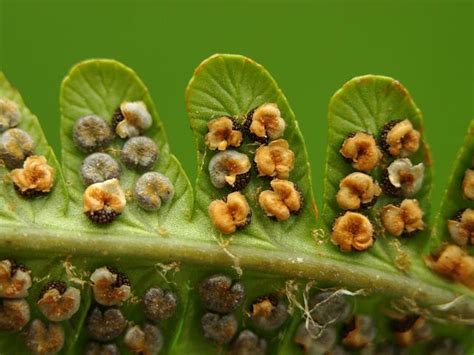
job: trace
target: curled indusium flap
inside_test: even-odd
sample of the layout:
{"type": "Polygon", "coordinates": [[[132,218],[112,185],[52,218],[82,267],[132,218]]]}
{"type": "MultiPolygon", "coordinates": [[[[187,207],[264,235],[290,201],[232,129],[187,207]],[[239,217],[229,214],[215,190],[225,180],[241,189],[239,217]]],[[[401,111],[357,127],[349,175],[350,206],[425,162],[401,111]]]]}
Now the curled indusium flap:
{"type": "Polygon", "coordinates": [[[342,251],[347,252],[353,250],[362,251],[367,249],[373,245],[375,239],[374,236],[374,232],[372,224],[368,218],[360,213],[352,212],[345,212],[342,216],[338,217],[334,223],[332,230],[331,239],[334,244],[339,246],[342,251]]]}
{"type": "Polygon", "coordinates": [[[105,208],[109,208],[113,210],[117,213],[122,213],[126,203],[125,196],[121,188],[118,180],[114,178],[114,179],[107,180],[101,183],[96,183],[89,186],[84,193],[84,212],[95,211],[101,210],[105,208]]]}
{"type": "Polygon", "coordinates": [[[237,229],[242,228],[249,224],[251,219],[251,210],[244,195],[237,191],[231,193],[225,198],[222,200],[213,200],[209,206],[208,212],[214,226],[221,232],[225,234],[234,233],[237,229]]]}
{"type": "Polygon", "coordinates": [[[226,150],[228,151],[219,152],[213,156],[209,163],[209,171],[211,183],[217,188],[222,188],[228,186],[235,190],[241,190],[248,184],[250,177],[250,172],[251,164],[247,155],[233,150],[226,150]]]}
{"type": "Polygon", "coordinates": [[[460,245],[464,246],[468,244],[474,244],[474,209],[468,208],[464,210],[459,212],[454,219],[448,220],[448,229],[451,236],[456,243],[460,245]]]}
{"type": "Polygon", "coordinates": [[[336,200],[340,208],[349,210],[353,210],[374,204],[377,198],[381,193],[381,189],[376,181],[369,175],[360,172],[356,172],[348,175],[342,179],[339,185],[339,190],[336,196],[336,200]]]}
{"type": "Polygon", "coordinates": [[[147,108],[144,102],[140,101],[135,102],[123,102],[114,114],[113,123],[115,126],[115,131],[120,138],[134,137],[139,135],[151,126],[152,122],[152,117],[147,108]]]}
{"type": "Polygon", "coordinates": [[[409,234],[424,229],[423,212],[417,200],[413,199],[404,199],[399,206],[391,204],[384,206],[382,212],[382,221],[385,228],[389,233],[395,236],[399,236],[405,233],[409,234]]]}
{"type": "Polygon", "coordinates": [[[411,196],[417,193],[421,189],[423,181],[425,168],[423,162],[415,165],[407,158],[399,159],[392,162],[387,169],[386,174],[387,176],[382,185],[386,194],[393,196],[403,195],[404,196],[411,196]]]}
{"type": "Polygon", "coordinates": [[[123,274],[109,267],[101,267],[94,271],[90,278],[95,299],[98,303],[107,306],[120,305],[131,296],[131,289],[128,278],[123,274]]]}
{"type": "Polygon", "coordinates": [[[118,180],[115,178],[102,182],[93,184],[87,187],[84,193],[83,200],[83,211],[92,221],[103,224],[105,223],[109,223],[124,210],[126,203],[125,194],[121,188],[118,180]]]}
{"type": "Polygon", "coordinates": [[[13,261],[7,259],[0,261],[0,297],[7,298],[22,298],[28,296],[28,290],[32,284],[30,273],[30,271],[26,270],[24,267],[16,265],[13,261]]]}
{"type": "Polygon", "coordinates": [[[474,288],[474,257],[469,255],[457,245],[447,245],[441,249],[438,253],[428,256],[425,260],[427,264],[431,269],[448,278],[462,283],[471,288],[474,288]]]}
{"type": "Polygon", "coordinates": [[[254,160],[256,164],[259,175],[262,176],[276,177],[280,179],[287,179],[291,170],[294,168],[294,152],[290,149],[287,141],[283,139],[279,139],[268,143],[270,144],[260,146],[256,151],[254,160]]]}
{"type": "Polygon", "coordinates": [[[266,190],[260,193],[257,200],[267,216],[274,217],[279,221],[283,221],[288,219],[292,213],[296,213],[300,211],[303,203],[303,196],[294,183],[290,181],[278,179],[273,179],[270,184],[273,190],[266,190]]]}
{"type": "Polygon", "coordinates": [[[358,132],[351,135],[345,139],[340,150],[339,151],[344,158],[351,159],[353,168],[364,172],[368,172],[377,166],[382,156],[382,154],[374,138],[371,134],[363,132],[358,132]]]}
{"type": "Polygon", "coordinates": [[[267,141],[279,138],[283,135],[286,125],[284,120],[281,116],[281,113],[277,105],[273,103],[266,103],[253,110],[248,113],[244,126],[245,129],[253,139],[262,143],[267,143],[267,141]]]}
{"type": "Polygon", "coordinates": [[[419,131],[416,130],[408,119],[403,120],[396,120],[388,122],[383,128],[381,137],[383,149],[393,156],[405,158],[409,156],[418,150],[421,136],[419,131]]]}
{"type": "Polygon", "coordinates": [[[285,322],[289,316],[288,307],[285,301],[272,294],[259,297],[252,303],[250,316],[255,326],[260,329],[266,331],[272,331],[281,327],[285,322]]]}
{"type": "Polygon", "coordinates": [[[238,147],[241,145],[243,138],[241,128],[238,124],[235,119],[225,116],[210,120],[208,123],[208,132],[205,137],[205,142],[210,150],[217,150],[221,151],[226,150],[230,146],[234,147],[238,147]]]}
{"type": "Polygon", "coordinates": [[[81,298],[80,292],[77,288],[69,287],[62,292],[64,289],[59,289],[53,286],[46,290],[38,301],[37,304],[40,310],[50,321],[59,322],[69,319],[79,310],[81,298]]]}
{"type": "Polygon", "coordinates": [[[29,156],[23,164],[23,168],[14,170],[10,172],[10,177],[20,193],[24,193],[30,191],[45,193],[50,191],[54,182],[54,168],[48,165],[45,156],[29,156]]]}

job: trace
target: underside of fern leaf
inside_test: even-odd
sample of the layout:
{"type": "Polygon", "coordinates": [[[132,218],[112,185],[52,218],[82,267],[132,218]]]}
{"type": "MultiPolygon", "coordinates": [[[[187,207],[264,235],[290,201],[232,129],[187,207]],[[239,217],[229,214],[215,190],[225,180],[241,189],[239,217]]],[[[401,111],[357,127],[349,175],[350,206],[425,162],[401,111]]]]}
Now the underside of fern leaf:
{"type": "MultiPolygon", "coordinates": [[[[307,152],[296,118],[280,88],[264,68],[246,57],[235,55],[213,55],[198,66],[186,90],[186,105],[197,148],[198,175],[194,190],[176,158],[171,154],[163,126],[145,85],[132,70],[113,60],[88,60],[74,66],[62,83],[60,96],[62,161],[59,165],[41,130],[38,120],[26,107],[17,91],[0,75],[0,119],[6,118],[5,100],[17,107],[21,119],[3,132],[18,128],[30,135],[36,146],[23,157],[27,162],[43,156],[54,173],[52,187],[38,194],[19,186],[11,162],[0,168],[0,263],[0,353],[76,354],[129,353],[218,353],[251,354],[346,353],[380,353],[393,347],[415,353],[439,349],[472,351],[474,344],[468,335],[474,323],[474,293],[466,282],[447,273],[437,275],[440,249],[452,243],[446,223],[459,210],[474,208],[472,201],[461,188],[474,163],[472,125],[460,153],[441,208],[433,228],[430,220],[431,155],[423,133],[421,113],[402,84],[388,77],[369,75],[352,79],[335,94],[329,103],[329,138],[323,200],[319,213],[315,202],[307,152]],[[409,195],[423,213],[415,231],[396,236],[385,219],[388,206],[398,212],[405,197],[386,186],[391,164],[400,158],[387,147],[388,135],[401,122],[416,134],[418,145],[409,155],[410,165],[423,164],[422,185],[409,195]],[[340,199],[344,178],[361,170],[345,155],[344,143],[358,135],[381,150],[373,167],[364,170],[364,178],[382,187],[366,205],[348,208],[340,199]],[[335,235],[336,223],[350,210],[373,227],[370,242],[344,247],[335,235]],[[122,194],[120,210],[90,210],[87,195],[104,181],[113,181],[122,194]],[[89,122],[103,122],[111,136],[90,150],[77,134],[78,122],[90,116],[89,122]],[[66,288],[77,290],[75,306],[63,306],[72,313],[60,319],[44,311],[45,295],[54,291],[64,298],[66,288]],[[126,145],[138,134],[153,142],[156,153],[151,163],[141,168],[128,155],[126,145]],[[122,292],[120,300],[113,304],[98,296],[98,274],[116,277],[107,291],[122,292]],[[106,178],[98,164],[91,165],[92,176],[83,172],[90,156],[97,152],[114,163],[106,178]],[[26,294],[8,295],[7,291],[19,274],[32,279],[26,294]],[[151,121],[140,126],[128,116],[125,103],[151,121]],[[161,185],[144,185],[144,196],[136,189],[145,173],[154,176],[161,185]],[[114,332],[98,316],[107,314],[121,318],[114,332]],[[246,217],[238,222],[232,202],[235,198],[246,217]],[[23,306],[23,317],[11,318],[13,306],[23,306]],[[292,192],[282,198],[278,185],[292,192]],[[159,186],[159,200],[147,199],[154,193],[159,186]],[[238,174],[228,173],[240,163],[238,174]],[[235,156],[242,160],[229,167],[235,156]],[[260,135],[262,127],[268,130],[268,135],[260,135]],[[225,167],[226,177],[217,176],[225,167]],[[221,219],[231,217],[226,226],[221,219]]],[[[459,248],[468,264],[472,247],[462,244],[459,248]]],[[[314,139],[318,132],[307,132],[306,139],[314,139]]],[[[56,298],[51,307],[59,306],[56,298]]]]}

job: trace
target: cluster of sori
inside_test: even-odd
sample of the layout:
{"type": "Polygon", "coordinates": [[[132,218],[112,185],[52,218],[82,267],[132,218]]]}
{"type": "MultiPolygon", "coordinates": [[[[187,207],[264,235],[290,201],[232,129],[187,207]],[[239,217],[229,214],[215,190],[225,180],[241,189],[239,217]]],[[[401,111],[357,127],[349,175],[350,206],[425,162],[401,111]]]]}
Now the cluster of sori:
{"type": "Polygon", "coordinates": [[[251,220],[252,211],[245,196],[241,192],[250,182],[252,164],[247,154],[229,148],[240,148],[246,136],[252,143],[257,145],[253,158],[258,176],[267,178],[271,188],[258,192],[258,203],[266,215],[279,221],[285,221],[293,214],[300,211],[303,201],[303,196],[296,184],[288,180],[290,172],[294,167],[294,153],[289,147],[288,141],[283,138],[286,125],[276,104],[272,103],[266,103],[248,112],[243,123],[239,123],[235,117],[225,116],[213,119],[208,122],[208,132],[205,137],[205,143],[209,149],[218,151],[209,161],[209,174],[212,185],[219,189],[226,187],[233,191],[221,200],[212,201],[208,209],[213,224],[222,234],[229,234],[248,225],[251,220]]]}
{"type": "Polygon", "coordinates": [[[217,274],[204,279],[200,284],[198,290],[201,301],[207,312],[201,317],[201,325],[204,337],[215,344],[224,345],[232,342],[230,353],[235,355],[240,354],[265,354],[267,349],[267,340],[260,336],[250,329],[244,329],[239,331],[238,318],[244,317],[243,323],[250,319],[253,329],[263,334],[279,330],[287,320],[289,316],[287,304],[280,294],[267,294],[259,296],[251,303],[249,311],[236,315],[241,309],[246,297],[246,291],[242,282],[232,280],[228,275],[217,274]]]}
{"type": "MultiPolygon", "coordinates": [[[[65,339],[64,329],[60,322],[70,319],[78,311],[80,303],[80,291],[73,287],[67,287],[63,281],[51,281],[45,285],[39,294],[36,305],[47,321],[37,318],[31,322],[26,334],[26,347],[34,354],[54,354],[62,349],[65,339]]],[[[30,322],[31,313],[29,304],[26,299],[29,289],[32,285],[31,271],[24,266],[11,259],[0,260],[0,295],[1,299],[0,312],[0,330],[7,331],[19,331],[30,322]]]]}
{"type": "Polygon", "coordinates": [[[47,160],[43,155],[35,155],[35,143],[32,137],[25,131],[16,127],[22,122],[22,115],[17,104],[13,101],[6,98],[0,98],[0,160],[5,167],[10,170],[9,177],[13,184],[14,188],[20,196],[27,198],[32,198],[47,194],[51,191],[54,181],[54,169],[48,165],[47,160]]]}
{"type": "Polygon", "coordinates": [[[352,305],[341,292],[328,290],[315,293],[309,299],[307,303],[308,311],[304,316],[303,320],[296,329],[293,339],[296,344],[301,347],[304,353],[313,354],[332,354],[336,355],[349,353],[350,349],[363,349],[369,346],[375,338],[376,332],[375,325],[371,317],[364,314],[354,314],[352,305]]]}
{"type": "Polygon", "coordinates": [[[174,187],[168,178],[159,172],[151,171],[159,156],[158,147],[152,139],[143,135],[146,130],[152,125],[152,117],[143,101],[136,102],[123,102],[113,115],[111,127],[103,118],[93,115],[88,115],[81,117],[75,122],[72,133],[75,144],[83,152],[89,154],[82,162],[80,170],[83,182],[87,186],[83,198],[84,212],[94,223],[105,224],[110,223],[123,212],[126,204],[126,197],[119,182],[122,169],[133,169],[143,173],[134,184],[133,197],[139,206],[146,210],[156,210],[160,208],[163,201],[168,201],[173,197],[174,187]],[[108,149],[115,136],[126,140],[120,150],[108,149]],[[119,164],[112,156],[119,150],[123,168],[119,164]]]}
{"type": "Polygon", "coordinates": [[[383,310],[384,317],[379,317],[377,324],[372,317],[357,310],[354,304],[357,297],[353,298],[354,302],[349,301],[343,290],[321,290],[311,295],[305,304],[307,305],[307,310],[303,315],[303,320],[294,332],[293,341],[307,354],[347,355],[355,352],[362,355],[396,355],[409,354],[409,348],[419,343],[424,344],[424,349],[430,354],[464,354],[464,350],[461,345],[450,339],[435,337],[431,325],[425,317],[415,314],[404,314],[388,309],[383,310]]]}
{"type": "MultiPolygon", "coordinates": [[[[356,297],[351,301],[344,290],[338,289],[310,290],[305,299],[300,323],[289,326],[293,341],[305,354],[342,355],[357,352],[364,355],[375,354],[407,354],[410,347],[421,342],[435,354],[438,348],[453,354],[463,354],[463,348],[453,341],[435,337],[430,324],[425,317],[414,314],[403,314],[387,309],[383,312],[385,317],[379,317],[380,324],[376,324],[372,317],[357,310],[355,304],[356,297]],[[376,339],[378,331],[382,334],[376,339]]],[[[197,289],[205,311],[201,318],[202,333],[205,339],[221,347],[229,346],[229,353],[235,355],[261,355],[269,353],[269,342],[279,338],[279,334],[291,320],[290,316],[298,311],[294,304],[290,307],[287,301],[286,289],[261,295],[248,302],[244,282],[234,280],[226,274],[214,274],[201,281],[197,289]],[[239,324],[244,324],[244,329],[239,329],[239,324]],[[247,311],[241,309],[248,305],[247,311]]]]}
{"type": "Polygon", "coordinates": [[[123,334],[123,343],[131,352],[151,355],[158,354],[163,347],[164,342],[162,333],[156,323],[166,320],[174,315],[177,305],[177,299],[174,293],[156,286],[146,290],[141,299],[142,308],[148,320],[142,324],[135,324],[127,320],[120,309],[124,301],[128,300],[132,294],[130,282],[124,274],[109,266],[96,269],[90,277],[95,303],[89,311],[86,323],[90,340],[86,348],[86,354],[90,355],[103,354],[120,354],[115,342],[123,334]]]}
{"type": "Polygon", "coordinates": [[[128,300],[131,296],[131,286],[127,277],[116,269],[109,266],[106,266],[95,269],[90,278],[95,304],[92,304],[87,316],[86,323],[89,340],[87,346],[86,354],[118,354],[119,351],[115,342],[120,335],[125,331],[128,323],[120,308],[124,301],[128,300]]]}
{"type": "MultiPolygon", "coordinates": [[[[94,298],[86,319],[88,342],[85,349],[85,354],[90,355],[106,354],[110,355],[119,354],[118,346],[114,342],[123,334],[123,343],[132,352],[147,354],[158,354],[162,348],[164,343],[162,333],[156,324],[172,317],[175,313],[177,305],[177,296],[171,291],[162,289],[158,286],[152,287],[145,291],[141,299],[141,305],[147,320],[142,326],[127,321],[121,310],[122,304],[131,297],[132,292],[129,280],[124,274],[111,267],[107,266],[98,268],[89,276],[94,298]]],[[[29,322],[29,328],[25,333],[26,347],[32,354],[54,354],[62,350],[66,339],[64,322],[69,320],[77,313],[81,305],[81,287],[68,286],[69,281],[55,280],[47,282],[39,292],[36,302],[36,307],[43,316],[30,321],[32,312],[26,298],[32,283],[31,273],[25,266],[10,259],[0,260],[0,331],[20,332],[29,322]]]]}
{"type": "MultiPolygon", "coordinates": [[[[33,354],[55,354],[62,350],[67,340],[66,331],[70,326],[66,322],[79,312],[80,306],[90,307],[85,310],[85,340],[84,355],[119,355],[119,341],[131,352],[151,355],[160,353],[164,346],[164,339],[159,324],[175,317],[178,306],[178,296],[171,290],[156,285],[147,288],[138,300],[145,319],[138,324],[127,319],[122,311],[125,302],[132,298],[132,288],[127,276],[109,265],[97,268],[92,273],[87,284],[74,288],[73,284],[84,284],[81,280],[73,278],[48,280],[40,279],[44,285],[38,293],[34,291],[36,310],[31,310],[27,299],[32,283],[32,274],[25,266],[10,259],[0,260],[0,331],[21,332],[24,336],[27,349],[33,354]],[[88,302],[81,302],[81,293],[90,285],[94,301],[88,306],[88,302]],[[31,314],[38,314],[35,319],[31,321],[31,314]],[[30,323],[26,331],[21,330],[30,323]]],[[[308,292],[300,325],[290,326],[294,343],[300,347],[304,353],[313,354],[342,355],[358,351],[362,354],[405,354],[405,350],[419,342],[424,342],[433,354],[463,354],[463,348],[451,340],[434,337],[431,326],[423,316],[413,314],[405,315],[387,309],[377,326],[371,317],[358,311],[343,289],[329,289],[308,292]],[[377,342],[376,337],[378,331],[384,334],[377,342]]],[[[296,307],[288,305],[286,289],[260,295],[248,302],[244,283],[223,274],[214,274],[202,280],[196,289],[205,310],[200,322],[204,338],[220,347],[229,346],[229,353],[235,355],[256,355],[269,353],[268,342],[278,338],[284,326],[289,324],[296,307]],[[239,323],[245,324],[245,329],[239,329],[239,323]],[[247,303],[248,311],[242,309],[247,303]]]]}
{"type": "Polygon", "coordinates": [[[442,248],[428,258],[428,265],[434,270],[444,276],[467,285],[469,287],[474,288],[474,257],[468,254],[466,250],[467,246],[474,245],[474,152],[470,164],[460,178],[460,181],[454,182],[459,186],[462,203],[461,209],[451,218],[447,222],[447,229],[451,238],[455,244],[449,243],[444,244],[442,248]]]}
{"type": "Polygon", "coordinates": [[[356,132],[349,135],[342,143],[340,153],[349,164],[357,171],[349,174],[340,181],[336,199],[339,208],[346,211],[336,219],[333,225],[331,239],[341,250],[346,252],[351,250],[362,251],[372,246],[375,240],[375,233],[373,224],[364,212],[374,206],[377,200],[382,194],[395,201],[382,207],[381,218],[385,231],[394,236],[411,236],[416,232],[424,229],[423,212],[418,202],[414,197],[421,189],[424,175],[424,166],[423,162],[414,165],[409,157],[419,150],[420,142],[420,134],[408,119],[388,121],[382,128],[378,143],[372,134],[364,132],[356,132]],[[371,173],[377,169],[381,169],[380,185],[371,173]]]}

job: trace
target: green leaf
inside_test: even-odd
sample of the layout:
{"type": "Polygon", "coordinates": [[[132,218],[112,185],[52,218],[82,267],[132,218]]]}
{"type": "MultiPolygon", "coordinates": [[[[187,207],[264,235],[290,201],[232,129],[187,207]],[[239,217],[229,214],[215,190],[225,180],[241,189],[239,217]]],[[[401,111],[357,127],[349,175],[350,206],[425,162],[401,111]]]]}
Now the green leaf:
{"type": "MultiPolygon", "coordinates": [[[[368,214],[374,224],[377,238],[373,247],[362,253],[347,253],[343,256],[353,264],[368,265],[375,268],[392,267],[394,272],[418,279],[437,287],[455,289],[460,293],[473,293],[465,287],[436,278],[425,264],[422,256],[425,246],[429,245],[431,236],[430,203],[430,194],[432,178],[432,161],[430,152],[423,133],[424,129],[422,115],[407,90],[396,80],[384,76],[367,75],[349,80],[331,99],[329,105],[329,132],[326,164],[322,219],[326,232],[330,233],[335,219],[342,211],[337,204],[335,197],[342,178],[354,171],[350,163],[345,160],[339,151],[344,140],[349,134],[360,131],[371,133],[375,137],[379,137],[383,124],[396,119],[409,119],[415,128],[421,132],[420,149],[409,158],[415,164],[423,162],[425,166],[423,186],[415,196],[424,212],[425,229],[408,238],[397,238],[384,231],[381,221],[381,208],[388,203],[397,204],[401,199],[381,195],[368,214]]],[[[386,157],[372,173],[373,177],[380,181],[382,170],[389,162],[386,157]]]]}
{"type": "MultiPolygon", "coordinates": [[[[117,62],[110,60],[93,60],[80,63],[73,67],[68,75],[63,81],[60,98],[61,122],[62,163],[73,206],[71,210],[71,218],[78,224],[77,228],[96,229],[82,212],[82,198],[85,187],[79,175],[80,164],[87,155],[79,150],[74,144],[72,137],[72,129],[76,120],[85,115],[94,114],[110,122],[113,112],[125,101],[144,101],[153,118],[153,126],[144,133],[156,142],[160,153],[158,161],[154,166],[154,170],[161,172],[173,182],[175,193],[173,199],[164,204],[158,211],[148,212],[140,208],[134,200],[130,197],[125,211],[116,222],[105,228],[110,233],[139,231],[163,236],[175,234],[183,221],[190,216],[192,203],[192,191],[188,180],[180,164],[170,152],[163,126],[149,95],[147,88],[132,70],[117,62]]],[[[136,181],[142,174],[126,167],[120,159],[120,150],[124,142],[117,137],[107,150],[120,163],[122,172],[120,178],[120,183],[127,195],[131,196],[136,181]]],[[[184,238],[188,234],[180,232],[180,237],[184,238]]]]}
{"type": "MultiPolygon", "coordinates": [[[[474,201],[466,199],[463,195],[461,186],[467,169],[472,169],[474,162],[474,120],[471,120],[465,139],[453,163],[453,169],[450,176],[433,229],[430,243],[428,246],[428,251],[435,251],[444,242],[453,243],[447,225],[447,221],[452,218],[461,210],[467,208],[474,209],[474,201]]],[[[467,246],[470,252],[474,251],[473,246],[467,246]]]]}
{"type": "Polygon", "coordinates": [[[51,148],[47,143],[46,139],[36,116],[33,115],[25,105],[18,91],[8,82],[3,73],[0,72],[0,97],[6,98],[13,101],[18,105],[21,116],[21,120],[17,128],[24,130],[32,137],[36,145],[34,153],[37,155],[45,155],[49,165],[53,167],[55,171],[55,178],[54,187],[51,193],[43,197],[38,198],[33,201],[26,200],[22,198],[14,191],[13,184],[8,176],[9,170],[0,163],[0,175],[1,179],[0,188],[0,219],[3,227],[11,227],[23,225],[27,225],[31,228],[50,227],[57,226],[57,219],[66,213],[67,207],[67,195],[65,186],[58,162],[51,148]],[[44,208],[48,205],[55,205],[56,209],[44,208]]]}
{"type": "MultiPolygon", "coordinates": [[[[335,199],[338,190],[340,181],[347,175],[355,171],[339,152],[346,137],[352,133],[359,132],[366,132],[372,134],[376,138],[380,136],[383,127],[388,121],[408,119],[422,134],[419,150],[409,158],[414,164],[425,163],[425,174],[422,188],[415,196],[425,214],[424,219],[428,223],[430,216],[430,196],[432,176],[430,151],[424,137],[422,115],[407,91],[399,82],[391,78],[380,76],[369,75],[355,78],[346,83],[332,98],[329,105],[329,130],[324,189],[324,205],[322,217],[328,230],[332,230],[332,225],[337,216],[342,212],[335,199]]],[[[404,264],[398,264],[405,253],[414,252],[409,258],[417,258],[417,253],[428,241],[430,233],[429,225],[421,232],[410,238],[396,238],[385,232],[380,221],[381,211],[384,205],[398,203],[400,199],[389,197],[383,194],[378,199],[374,207],[370,210],[369,215],[374,223],[376,230],[377,241],[368,252],[379,259],[403,269],[408,267],[404,264]]],[[[385,158],[378,167],[374,169],[371,175],[380,182],[382,170],[391,162],[385,158]]]]}
{"type": "MultiPolygon", "coordinates": [[[[248,112],[265,103],[276,103],[286,123],[286,127],[283,138],[287,140],[295,155],[295,169],[290,172],[290,180],[296,183],[306,199],[300,214],[284,222],[277,223],[266,216],[256,201],[257,191],[269,188],[269,180],[257,176],[253,168],[250,184],[243,191],[252,209],[252,221],[248,227],[234,235],[232,243],[265,248],[292,248],[311,247],[313,243],[311,232],[315,229],[316,207],[311,186],[309,161],[303,139],[293,112],[283,94],[273,79],[264,68],[246,57],[235,55],[215,55],[202,62],[195,71],[186,91],[186,104],[197,147],[198,171],[196,186],[196,215],[206,215],[209,204],[213,200],[222,198],[226,191],[216,189],[210,181],[208,168],[210,159],[214,156],[215,152],[209,150],[203,141],[208,130],[207,123],[212,119],[224,116],[231,116],[242,124],[248,112]]],[[[236,150],[247,154],[253,162],[253,154],[258,146],[244,139],[243,145],[236,150]]],[[[220,235],[212,226],[207,218],[206,224],[217,239],[220,235]]]]}

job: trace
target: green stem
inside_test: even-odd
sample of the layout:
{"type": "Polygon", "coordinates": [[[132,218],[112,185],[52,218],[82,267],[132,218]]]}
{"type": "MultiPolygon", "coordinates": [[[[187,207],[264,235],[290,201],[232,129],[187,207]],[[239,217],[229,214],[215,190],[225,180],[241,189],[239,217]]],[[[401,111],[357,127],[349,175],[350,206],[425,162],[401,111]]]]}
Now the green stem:
{"type": "Polygon", "coordinates": [[[132,238],[124,236],[84,233],[60,230],[32,230],[24,231],[17,229],[3,228],[0,232],[0,249],[23,253],[32,252],[39,256],[54,254],[108,258],[123,258],[133,256],[139,256],[138,264],[145,264],[158,261],[162,262],[177,261],[184,263],[223,266],[237,265],[243,269],[277,274],[291,278],[315,279],[321,282],[329,282],[338,286],[362,289],[368,293],[377,292],[396,298],[402,298],[413,302],[418,306],[424,308],[436,316],[450,317],[454,321],[474,324],[474,294],[468,290],[459,288],[465,296],[460,297],[451,283],[438,282],[436,285],[401,273],[372,269],[370,265],[364,266],[330,258],[326,255],[297,253],[290,251],[285,252],[230,246],[225,250],[217,244],[180,240],[170,237],[161,237],[146,235],[137,235],[132,238]]]}

